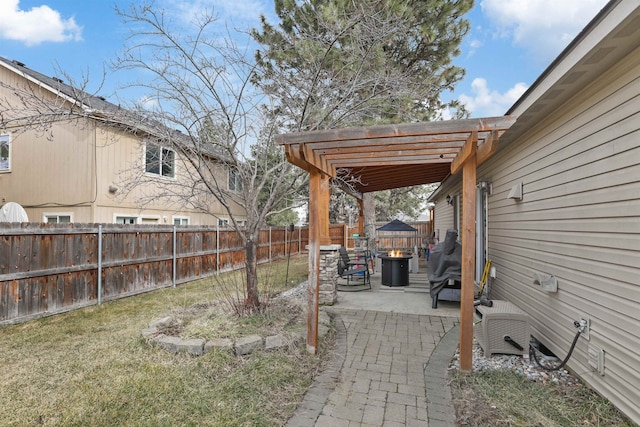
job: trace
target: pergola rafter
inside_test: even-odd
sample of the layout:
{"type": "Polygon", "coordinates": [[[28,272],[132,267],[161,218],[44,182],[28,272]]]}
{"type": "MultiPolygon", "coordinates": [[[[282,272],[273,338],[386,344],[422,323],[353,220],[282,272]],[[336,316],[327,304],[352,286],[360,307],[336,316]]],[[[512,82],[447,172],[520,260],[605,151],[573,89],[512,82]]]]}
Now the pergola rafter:
{"type": "MultiPolygon", "coordinates": [[[[440,182],[450,175],[463,171],[463,204],[461,237],[463,249],[461,311],[461,370],[471,370],[471,349],[473,330],[473,305],[475,257],[475,202],[476,168],[496,151],[500,136],[517,120],[512,115],[488,118],[388,125],[293,133],[277,136],[275,141],[284,146],[288,161],[310,173],[309,219],[309,285],[307,344],[309,351],[315,352],[317,347],[319,268],[320,245],[330,242],[328,228],[329,178],[336,178],[339,170],[356,179],[352,180],[350,192],[360,200],[363,193],[440,182]]],[[[360,216],[361,228],[363,220],[360,216]]]]}

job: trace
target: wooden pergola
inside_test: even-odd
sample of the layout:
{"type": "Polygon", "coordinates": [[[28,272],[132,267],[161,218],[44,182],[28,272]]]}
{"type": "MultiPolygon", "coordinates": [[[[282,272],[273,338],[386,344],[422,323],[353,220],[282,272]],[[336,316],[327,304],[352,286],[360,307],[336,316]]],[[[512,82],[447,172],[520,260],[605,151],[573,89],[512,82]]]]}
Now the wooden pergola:
{"type": "MultiPolygon", "coordinates": [[[[331,244],[329,233],[329,215],[330,179],[345,174],[354,178],[351,182],[349,192],[357,198],[362,212],[362,193],[440,182],[448,176],[462,171],[463,193],[461,241],[463,254],[462,271],[460,353],[460,366],[463,371],[470,371],[472,366],[473,314],[475,256],[476,168],[496,151],[500,136],[517,120],[512,115],[488,118],[455,120],[303,132],[279,135],[275,138],[284,148],[289,162],[309,172],[309,281],[307,335],[307,349],[314,354],[317,349],[320,245],[331,244]]],[[[363,232],[364,223],[362,215],[359,219],[359,228],[363,232]]]]}

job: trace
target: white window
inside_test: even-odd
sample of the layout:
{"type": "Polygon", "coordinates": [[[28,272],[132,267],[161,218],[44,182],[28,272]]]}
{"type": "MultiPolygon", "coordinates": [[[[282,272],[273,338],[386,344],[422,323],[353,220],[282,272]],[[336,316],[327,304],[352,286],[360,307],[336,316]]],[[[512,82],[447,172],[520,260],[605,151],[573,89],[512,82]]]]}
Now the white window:
{"type": "Polygon", "coordinates": [[[218,221],[218,226],[228,226],[229,224],[229,220],[227,219],[223,219],[219,218],[218,221]]]}
{"type": "Polygon", "coordinates": [[[241,178],[240,180],[240,175],[238,171],[233,169],[229,169],[228,174],[228,187],[229,191],[233,191],[238,192],[242,191],[243,188],[241,178]]]}
{"type": "Polygon", "coordinates": [[[173,221],[174,225],[189,225],[189,218],[187,217],[173,217],[173,221]]]}
{"type": "Polygon", "coordinates": [[[136,224],[137,222],[137,217],[133,216],[116,216],[115,219],[115,223],[118,224],[136,224]]]}
{"type": "Polygon", "coordinates": [[[147,144],[145,154],[145,171],[150,174],[173,178],[175,177],[175,152],[168,148],[162,147],[157,145],[147,144]]]}
{"type": "Polygon", "coordinates": [[[0,135],[0,172],[7,172],[11,170],[11,147],[9,135],[0,135]]]}
{"type": "Polygon", "coordinates": [[[45,213],[43,218],[43,222],[48,223],[71,223],[72,221],[71,217],[72,217],[71,213],[45,213]]]}

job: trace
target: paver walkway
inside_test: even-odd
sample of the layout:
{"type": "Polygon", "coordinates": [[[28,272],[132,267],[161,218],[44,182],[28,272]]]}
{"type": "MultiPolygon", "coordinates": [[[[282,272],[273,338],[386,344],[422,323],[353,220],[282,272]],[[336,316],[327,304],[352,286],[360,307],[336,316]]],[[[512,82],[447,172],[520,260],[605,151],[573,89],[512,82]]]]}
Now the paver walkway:
{"type": "Polygon", "coordinates": [[[287,425],[291,427],[324,426],[338,427],[369,426],[455,426],[455,418],[449,389],[446,378],[448,365],[458,343],[457,322],[457,318],[360,310],[344,310],[332,307],[331,312],[335,314],[338,334],[337,347],[329,366],[316,380],[298,409],[287,425]]]}

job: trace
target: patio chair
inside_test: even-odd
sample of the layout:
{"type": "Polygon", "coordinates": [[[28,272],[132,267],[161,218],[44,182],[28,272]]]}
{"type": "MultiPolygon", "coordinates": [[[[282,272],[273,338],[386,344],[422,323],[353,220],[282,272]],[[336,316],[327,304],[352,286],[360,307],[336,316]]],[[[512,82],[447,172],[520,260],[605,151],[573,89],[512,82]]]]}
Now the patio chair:
{"type": "Polygon", "coordinates": [[[339,267],[338,265],[340,275],[342,274],[340,270],[340,268],[344,269],[348,269],[351,266],[357,265],[356,262],[356,258],[352,259],[344,246],[341,246],[339,249],[340,258],[339,261],[339,267]]]}
{"type": "Polygon", "coordinates": [[[359,286],[358,290],[364,290],[371,289],[371,285],[369,265],[371,260],[371,252],[367,250],[357,254],[357,257],[350,257],[347,251],[344,247],[339,248],[340,258],[338,264],[338,273],[340,277],[347,280],[347,284],[343,286],[340,290],[356,290],[354,289],[344,289],[345,286],[359,286]]]}

